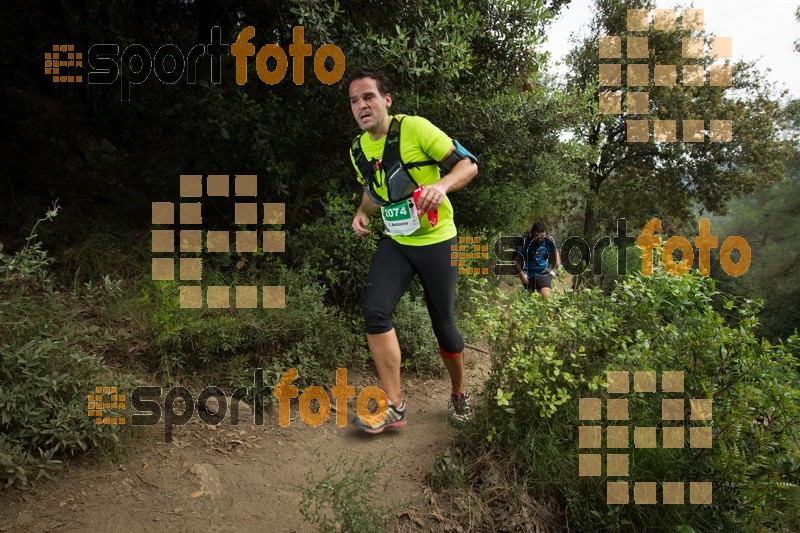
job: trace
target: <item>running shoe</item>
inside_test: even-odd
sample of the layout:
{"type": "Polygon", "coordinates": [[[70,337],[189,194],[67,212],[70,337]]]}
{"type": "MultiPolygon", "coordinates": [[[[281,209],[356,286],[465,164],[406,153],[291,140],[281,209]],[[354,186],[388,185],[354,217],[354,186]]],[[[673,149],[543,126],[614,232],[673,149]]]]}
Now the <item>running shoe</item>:
{"type": "Polygon", "coordinates": [[[451,415],[451,420],[458,422],[467,422],[471,417],[472,413],[470,397],[467,392],[463,392],[456,395],[451,395],[448,405],[451,415]]]}
{"type": "Polygon", "coordinates": [[[354,420],[357,427],[366,433],[373,434],[381,433],[384,429],[392,427],[401,427],[406,425],[406,418],[405,401],[402,401],[399,406],[389,404],[385,416],[381,419],[378,414],[368,414],[363,417],[357,415],[354,420]]]}

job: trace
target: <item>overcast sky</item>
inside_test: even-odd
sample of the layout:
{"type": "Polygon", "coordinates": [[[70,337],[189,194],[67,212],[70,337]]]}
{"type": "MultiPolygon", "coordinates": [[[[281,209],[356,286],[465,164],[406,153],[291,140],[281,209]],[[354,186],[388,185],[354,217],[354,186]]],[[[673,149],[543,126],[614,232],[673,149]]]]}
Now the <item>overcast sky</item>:
{"type": "MultiPolygon", "coordinates": [[[[679,8],[683,5],[704,10],[704,15],[706,31],[721,37],[732,37],[734,59],[758,60],[760,70],[772,69],[768,77],[778,84],[778,88],[788,88],[794,98],[800,98],[800,53],[794,52],[793,44],[800,36],[800,26],[794,15],[800,0],[695,0],[692,5],[671,0],[655,0],[658,8],[679,8]]],[[[562,59],[570,48],[569,37],[572,32],[588,33],[587,25],[592,15],[593,0],[572,0],[567,8],[551,26],[545,46],[556,60],[562,59]]]]}

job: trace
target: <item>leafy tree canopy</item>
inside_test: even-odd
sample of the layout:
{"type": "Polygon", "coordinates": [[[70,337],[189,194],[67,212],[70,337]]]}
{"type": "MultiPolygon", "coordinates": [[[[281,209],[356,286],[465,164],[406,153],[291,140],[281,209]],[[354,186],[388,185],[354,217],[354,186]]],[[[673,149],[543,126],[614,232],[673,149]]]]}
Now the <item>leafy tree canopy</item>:
{"type": "Polygon", "coordinates": [[[681,12],[674,29],[657,31],[651,22],[646,31],[629,31],[627,21],[628,8],[652,10],[655,6],[652,0],[597,0],[590,35],[576,43],[568,58],[570,69],[568,85],[582,101],[582,115],[572,131],[588,153],[578,171],[588,190],[584,214],[584,232],[590,238],[599,227],[609,228],[619,217],[640,223],[657,216],[670,228],[691,219],[695,205],[714,212],[722,212],[730,199],[776,181],[783,175],[782,161],[788,146],[780,137],[778,127],[780,108],[772,87],[752,63],[727,61],[732,73],[729,87],[710,85],[711,67],[724,69],[721,59],[714,60],[707,52],[699,59],[683,58],[683,45],[690,38],[703,38],[708,51],[710,36],[700,30],[684,29],[681,12]],[[710,142],[708,129],[715,120],[732,121],[732,140],[728,142],[710,142]],[[620,58],[600,59],[600,41],[603,36],[621,37],[620,58]],[[647,142],[631,142],[628,138],[628,119],[647,120],[649,134],[647,142]],[[684,120],[703,120],[704,142],[683,142],[684,120]],[[654,121],[675,121],[675,141],[655,142],[654,121]],[[603,63],[620,65],[621,79],[608,86],[600,86],[600,67],[603,63]],[[618,93],[620,108],[614,114],[600,113],[600,93],[618,93]],[[656,65],[674,66],[675,80],[671,83],[656,82],[656,65]],[[702,67],[705,77],[702,85],[685,85],[688,78],[686,67],[702,67]],[[632,37],[647,38],[643,57],[631,57],[632,37]],[[636,81],[631,65],[647,65],[646,82],[636,81]],[[636,93],[648,95],[642,109],[629,108],[636,93]]]}

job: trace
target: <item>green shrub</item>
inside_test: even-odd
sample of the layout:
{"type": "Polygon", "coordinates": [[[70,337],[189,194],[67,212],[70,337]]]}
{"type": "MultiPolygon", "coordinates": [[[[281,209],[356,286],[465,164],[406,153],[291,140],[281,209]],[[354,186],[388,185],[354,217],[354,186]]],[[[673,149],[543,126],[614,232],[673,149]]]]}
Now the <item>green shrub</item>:
{"type": "Polygon", "coordinates": [[[375,460],[360,455],[341,460],[334,464],[330,463],[324,464],[324,474],[319,478],[310,470],[306,476],[306,485],[300,488],[301,500],[300,510],[306,522],[310,523],[319,531],[339,531],[382,532],[387,530],[392,513],[392,507],[384,503],[376,506],[376,498],[379,476],[390,460],[384,456],[375,460]]]}
{"type": "Polygon", "coordinates": [[[325,214],[311,224],[303,224],[297,229],[287,233],[287,250],[291,250],[290,267],[294,270],[302,270],[310,276],[310,280],[324,285],[328,290],[326,300],[349,314],[359,315],[363,304],[363,295],[370,264],[376,249],[379,216],[372,217],[373,234],[366,238],[359,237],[350,227],[361,195],[342,196],[328,193],[324,204],[325,214]]]}
{"type": "MultiPolygon", "coordinates": [[[[5,255],[0,248],[0,484],[8,486],[16,482],[26,484],[60,466],[63,458],[101,444],[119,442],[119,432],[115,426],[95,424],[87,412],[87,395],[98,385],[130,388],[134,381],[129,377],[114,374],[106,365],[102,357],[91,352],[101,350],[111,340],[108,333],[88,322],[80,315],[81,305],[67,295],[59,293],[53,286],[48,269],[51,260],[36,240],[33,231],[24,249],[12,256],[5,255]]],[[[46,218],[50,219],[58,212],[55,208],[46,218]]],[[[115,411],[106,410],[107,416],[115,416],[115,411]]]]}
{"type": "Polygon", "coordinates": [[[423,302],[407,293],[399,303],[395,311],[393,319],[401,349],[403,360],[403,366],[412,370],[421,376],[441,376],[445,368],[441,360],[438,347],[438,343],[433,333],[430,317],[427,308],[423,302]]]}
{"type": "MultiPolygon", "coordinates": [[[[641,250],[635,246],[631,246],[626,249],[623,258],[625,262],[620,270],[620,250],[614,245],[603,248],[601,253],[600,274],[601,276],[599,285],[608,292],[613,288],[616,282],[622,279],[628,274],[632,274],[637,272],[641,272],[642,266],[642,255],[641,250]]],[[[660,253],[657,252],[655,257],[660,258],[660,253]]],[[[589,266],[593,269],[593,264],[589,266]]]]}
{"type": "MultiPolygon", "coordinates": [[[[66,246],[60,256],[60,266],[57,276],[65,283],[89,283],[107,276],[113,279],[134,280],[140,275],[140,265],[149,263],[151,257],[150,248],[150,234],[136,233],[115,228],[99,229],[94,227],[78,237],[79,241],[66,246]]],[[[81,226],[73,228],[78,231],[81,226]]],[[[76,238],[71,235],[70,241],[76,238]]],[[[53,242],[52,238],[47,242],[53,242]]]]}
{"type": "MultiPolygon", "coordinates": [[[[150,322],[147,328],[151,343],[159,357],[159,365],[170,381],[176,371],[205,370],[216,378],[225,378],[228,385],[237,386],[252,382],[252,372],[255,367],[265,368],[265,377],[275,384],[286,369],[298,368],[300,383],[317,384],[330,382],[335,368],[362,364],[366,359],[363,336],[354,331],[352,322],[337,309],[325,304],[326,289],[317,283],[306,282],[309,275],[307,271],[294,272],[285,270],[279,275],[279,283],[287,288],[286,305],[283,309],[180,309],[177,282],[157,282],[144,287],[141,305],[150,310],[150,322]]],[[[220,284],[229,285],[238,281],[228,278],[220,284]]]]}
{"type": "MultiPolygon", "coordinates": [[[[785,345],[772,345],[755,337],[757,305],[751,301],[736,300],[716,292],[714,281],[691,274],[675,278],[659,271],[649,278],[634,274],[620,281],[607,296],[599,289],[574,292],[546,300],[496,292],[475,292],[480,302],[470,320],[487,334],[494,356],[484,402],[472,430],[472,447],[488,448],[513,458],[514,476],[538,495],[552,495],[566,502],[569,524],[578,530],[596,528],[641,530],[686,525],[705,532],[765,528],[796,530],[800,527],[800,446],[800,380],[796,358],[798,340],[794,337],[785,345]],[[710,423],[689,421],[690,398],[713,398],[713,446],[709,449],[690,449],[688,438],[683,449],[629,449],[629,481],[713,481],[713,505],[607,505],[604,477],[578,477],[578,426],[599,424],[578,420],[578,398],[605,396],[607,370],[685,371],[685,389],[684,397],[686,426],[706,425],[710,423]],[[721,300],[728,319],[715,309],[711,298],[721,300]]],[[[661,393],[629,393],[630,426],[661,427],[661,393]]]]}

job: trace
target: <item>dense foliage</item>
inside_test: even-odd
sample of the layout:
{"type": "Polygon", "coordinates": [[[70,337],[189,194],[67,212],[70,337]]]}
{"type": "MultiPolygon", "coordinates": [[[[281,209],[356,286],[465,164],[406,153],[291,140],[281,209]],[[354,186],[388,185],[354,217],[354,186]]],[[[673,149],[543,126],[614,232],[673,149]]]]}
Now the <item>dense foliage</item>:
{"type": "MultiPolygon", "coordinates": [[[[31,234],[26,247],[13,255],[5,255],[0,243],[0,487],[6,487],[16,482],[26,484],[61,466],[63,458],[104,443],[114,446],[119,440],[119,432],[111,425],[98,425],[87,414],[87,396],[97,386],[118,386],[127,388],[135,383],[132,377],[111,370],[100,353],[113,341],[113,331],[87,319],[86,304],[73,295],[60,293],[52,283],[48,270],[51,260],[31,234]]],[[[103,289],[92,291],[93,297],[107,299],[110,295],[103,289]]],[[[107,410],[108,416],[119,416],[119,410],[107,410]]],[[[47,214],[55,217],[56,209],[47,214]]]]}
{"type": "MultiPolygon", "coordinates": [[[[701,531],[728,531],[763,527],[795,530],[800,516],[800,382],[797,357],[800,347],[796,336],[777,346],[756,336],[758,304],[750,300],[735,299],[717,291],[713,280],[690,274],[675,278],[659,270],[652,277],[628,276],[608,295],[597,289],[576,292],[544,301],[517,294],[508,297],[480,286],[475,322],[488,336],[493,350],[491,375],[486,386],[486,401],[472,433],[471,450],[490,448],[512,458],[513,476],[533,495],[554,495],[565,504],[570,525],[580,530],[597,527],[598,520],[605,528],[640,530],[685,524],[701,531]],[[685,409],[683,426],[712,426],[712,448],[690,448],[689,429],[682,449],[662,449],[660,434],[657,449],[633,448],[618,453],[629,453],[629,481],[713,481],[713,505],[607,505],[605,477],[578,477],[578,453],[611,453],[615,450],[580,450],[578,425],[624,425],[661,428],[682,423],[661,421],[662,398],[683,398],[685,409]],[[606,370],[630,371],[629,422],[590,422],[578,420],[579,398],[607,398],[606,370]],[[633,392],[633,371],[685,372],[685,393],[670,394],[633,392]],[[713,399],[713,422],[701,422],[689,420],[691,398],[713,399]]],[[[479,465],[468,476],[481,477],[479,465]]]]}
{"type": "MultiPolygon", "coordinates": [[[[796,144],[794,149],[784,161],[786,169],[786,177],[772,186],[731,202],[727,215],[713,220],[722,235],[740,235],[748,241],[753,249],[751,266],[746,275],[732,279],[719,269],[713,273],[714,277],[723,281],[725,290],[748,297],[764,299],[764,307],[760,315],[762,326],[760,333],[772,339],[786,338],[796,332],[798,327],[797,318],[800,314],[800,260],[797,238],[800,231],[800,219],[796,216],[800,205],[800,144],[796,144]]],[[[795,99],[787,102],[784,108],[785,124],[784,129],[788,137],[800,133],[800,100],[795,99]]]]}
{"type": "Polygon", "coordinates": [[[800,314],[800,261],[796,239],[800,226],[797,212],[800,207],[800,179],[787,180],[731,204],[729,215],[718,220],[721,233],[727,235],[739,235],[747,239],[753,249],[752,264],[749,271],[739,278],[730,278],[723,272],[714,273],[724,281],[726,289],[751,298],[763,298],[765,302],[760,316],[763,327],[758,332],[772,339],[786,338],[796,332],[798,325],[797,318],[800,314]]]}

